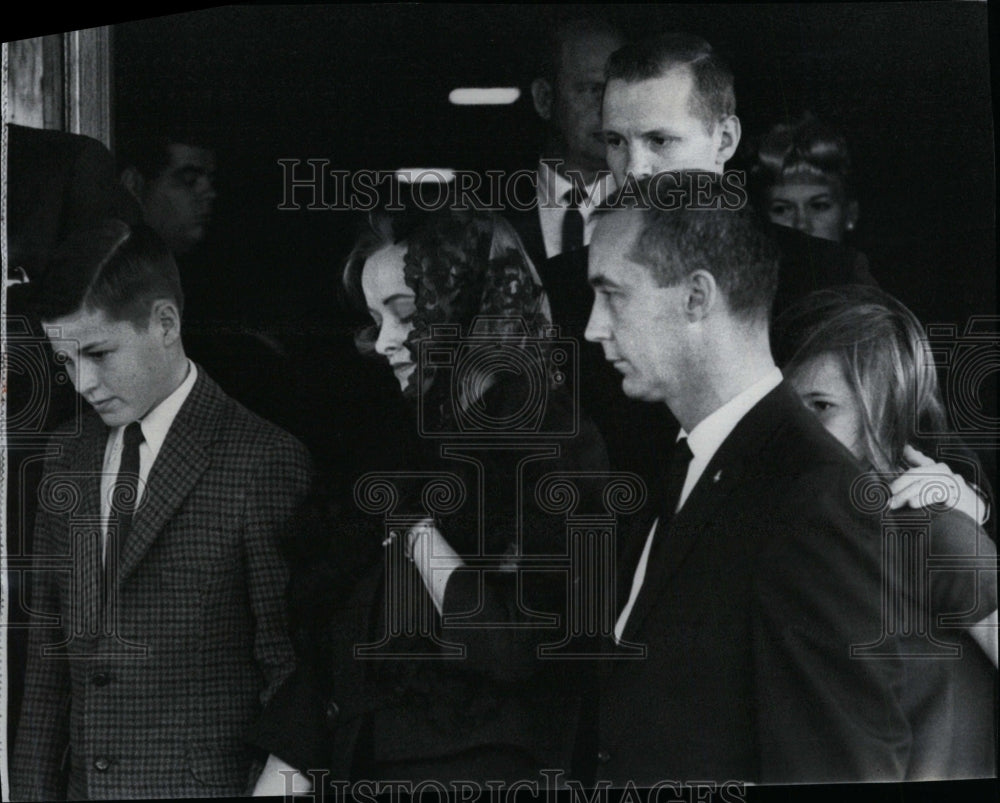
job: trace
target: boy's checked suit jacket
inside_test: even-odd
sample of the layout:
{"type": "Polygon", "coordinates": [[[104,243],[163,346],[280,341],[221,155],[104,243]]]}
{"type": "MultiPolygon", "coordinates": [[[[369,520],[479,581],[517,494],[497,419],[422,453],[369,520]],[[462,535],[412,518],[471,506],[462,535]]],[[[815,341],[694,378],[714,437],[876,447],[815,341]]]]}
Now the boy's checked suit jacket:
{"type": "Polygon", "coordinates": [[[280,541],[284,525],[306,493],[311,471],[307,451],[295,439],[240,406],[200,369],[193,389],[175,418],[151,471],[121,555],[109,548],[106,582],[101,567],[100,482],[108,429],[94,413],[85,414],[78,437],[58,439],[66,446],[48,461],[39,494],[31,607],[36,620],[31,633],[25,698],[13,762],[13,798],[21,800],[90,799],[238,795],[248,792],[253,758],[242,738],[262,707],[295,666],[284,603],[288,572],[280,541]]]}

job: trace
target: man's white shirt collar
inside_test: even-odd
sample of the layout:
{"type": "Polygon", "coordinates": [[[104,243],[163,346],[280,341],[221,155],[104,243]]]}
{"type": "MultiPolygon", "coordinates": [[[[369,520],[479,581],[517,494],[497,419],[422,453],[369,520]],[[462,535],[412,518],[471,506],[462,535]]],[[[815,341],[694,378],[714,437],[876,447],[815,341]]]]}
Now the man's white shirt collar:
{"type": "MultiPolygon", "coordinates": [[[[538,169],[538,199],[541,207],[568,207],[566,195],[575,186],[571,180],[554,169],[555,160],[541,160],[538,169]]],[[[616,188],[614,178],[608,169],[600,170],[593,181],[585,185],[584,190],[589,203],[581,207],[581,212],[586,219],[592,210],[607,199],[616,188]]]]}
{"type": "Polygon", "coordinates": [[[140,421],[141,428],[146,442],[149,446],[154,459],[162,446],[173,422],[190,393],[197,379],[197,367],[188,359],[188,371],[187,375],[180,385],[167,397],[143,417],[140,421]]]}
{"type": "MultiPolygon", "coordinates": [[[[156,458],[178,413],[191,392],[197,379],[197,367],[188,359],[188,374],[178,387],[139,421],[144,440],[139,447],[140,466],[137,493],[137,504],[144,494],[145,485],[156,458]]],[[[106,544],[108,519],[110,514],[110,500],[121,462],[125,425],[111,429],[107,440],[101,478],[101,511],[103,536],[106,544]]]]}
{"type": "Polygon", "coordinates": [[[693,456],[679,502],[679,507],[683,505],[694,486],[715,454],[745,415],[769,393],[780,384],[783,378],[780,369],[772,367],[764,376],[735,396],[697,424],[689,434],[682,429],[677,439],[686,437],[693,456]]]}

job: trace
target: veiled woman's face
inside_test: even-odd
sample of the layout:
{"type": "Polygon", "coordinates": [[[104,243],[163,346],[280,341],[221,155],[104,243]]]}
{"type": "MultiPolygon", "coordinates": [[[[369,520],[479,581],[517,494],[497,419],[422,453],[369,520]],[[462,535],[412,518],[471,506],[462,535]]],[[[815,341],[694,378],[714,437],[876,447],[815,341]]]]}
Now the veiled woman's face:
{"type": "Polygon", "coordinates": [[[807,360],[788,376],[788,380],[806,407],[816,415],[825,428],[859,460],[863,460],[865,456],[863,434],[864,428],[860,401],[850,384],[840,361],[833,354],[826,352],[807,360]]]}
{"type": "Polygon", "coordinates": [[[407,248],[404,243],[384,247],[366,260],[362,274],[362,287],[368,309],[379,329],[378,337],[375,343],[375,351],[387,360],[403,390],[407,388],[409,379],[417,367],[405,342],[414,327],[413,318],[416,308],[414,291],[406,284],[404,276],[404,260],[407,248]]]}

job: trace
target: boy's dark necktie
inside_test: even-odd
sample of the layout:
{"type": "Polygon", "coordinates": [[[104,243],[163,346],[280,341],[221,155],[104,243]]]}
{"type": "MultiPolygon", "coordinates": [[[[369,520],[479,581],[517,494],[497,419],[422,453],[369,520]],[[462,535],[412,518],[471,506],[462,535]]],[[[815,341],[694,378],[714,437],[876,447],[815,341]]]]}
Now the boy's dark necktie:
{"type": "Polygon", "coordinates": [[[137,421],[130,424],[125,428],[121,461],[112,496],[113,508],[117,513],[117,528],[116,532],[117,548],[116,552],[119,557],[123,554],[124,549],[132,524],[138,496],[138,478],[140,466],[139,449],[144,440],[140,423],[137,421]]]}

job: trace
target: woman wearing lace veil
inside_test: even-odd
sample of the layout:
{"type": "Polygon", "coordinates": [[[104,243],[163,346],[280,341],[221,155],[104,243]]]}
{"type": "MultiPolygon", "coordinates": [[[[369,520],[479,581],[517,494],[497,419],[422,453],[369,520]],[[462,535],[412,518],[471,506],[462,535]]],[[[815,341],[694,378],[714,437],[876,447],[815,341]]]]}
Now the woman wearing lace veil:
{"type": "MultiPolygon", "coordinates": [[[[271,755],[255,793],[284,794],[283,770],[324,770],[332,780],[539,781],[541,768],[570,770],[586,683],[582,662],[539,659],[538,646],[559,642],[564,631],[569,574],[564,567],[544,569],[544,556],[568,555],[565,519],[540,502],[546,478],[557,472],[605,472],[607,460],[599,434],[577,409],[566,385],[573,362],[565,344],[552,337],[544,291],[512,228],[500,217],[476,212],[375,215],[348,259],[343,279],[349,292],[365,304],[375,323],[356,338],[360,349],[388,362],[408,404],[406,429],[413,437],[385,465],[406,468],[377,491],[398,497],[387,533],[372,516],[320,501],[299,522],[323,549],[293,576],[290,597],[293,627],[300,649],[300,668],[271,703],[253,739],[271,755]],[[438,510],[418,488],[417,478],[443,476],[438,510]]],[[[583,485],[578,506],[599,507],[597,492],[583,485]]],[[[362,508],[374,481],[369,475],[355,489],[362,508]]]]}

